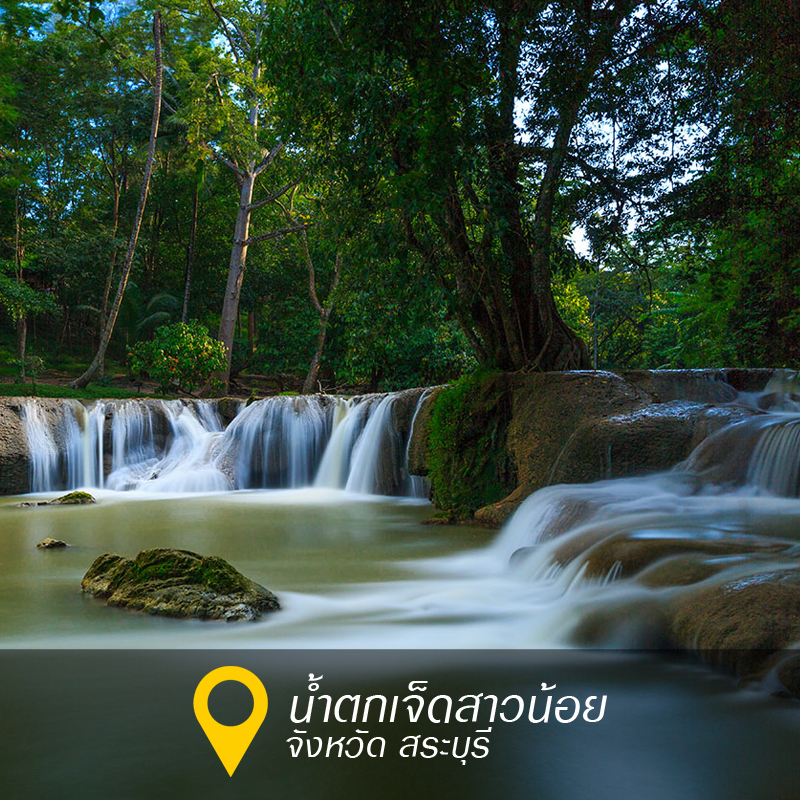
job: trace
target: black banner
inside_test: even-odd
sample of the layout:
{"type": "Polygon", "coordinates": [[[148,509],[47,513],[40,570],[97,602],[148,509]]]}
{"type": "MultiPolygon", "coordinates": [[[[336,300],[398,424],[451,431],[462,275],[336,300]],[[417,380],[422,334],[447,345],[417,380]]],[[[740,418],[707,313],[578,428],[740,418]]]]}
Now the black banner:
{"type": "MultiPolygon", "coordinates": [[[[800,797],[800,711],[796,703],[737,688],[732,680],[660,654],[611,651],[252,651],[95,651],[0,651],[0,795],[5,799],[121,800],[273,797],[282,800],[360,800],[364,798],[536,798],[540,800],[647,798],[755,799],[800,797]],[[226,665],[245,669],[257,678],[268,695],[267,715],[230,777],[194,714],[194,695],[203,677],[226,665]]],[[[228,680],[211,689],[206,707],[220,725],[239,726],[254,712],[253,694],[243,684],[228,680]]]]}

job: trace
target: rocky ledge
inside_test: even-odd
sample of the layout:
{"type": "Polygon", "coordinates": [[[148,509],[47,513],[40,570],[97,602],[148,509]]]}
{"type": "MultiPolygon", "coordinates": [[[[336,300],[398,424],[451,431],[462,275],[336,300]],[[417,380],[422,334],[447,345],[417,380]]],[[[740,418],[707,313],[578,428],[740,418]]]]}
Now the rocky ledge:
{"type": "Polygon", "coordinates": [[[202,556],[191,551],[160,548],[142,551],[133,559],[114,554],[105,554],[98,557],[82,579],[82,591],[104,600],[108,605],[160,616],[207,620],[250,621],[259,619],[263,613],[278,610],[280,606],[277,597],[265,588],[244,576],[223,559],[215,556],[202,556]]]}

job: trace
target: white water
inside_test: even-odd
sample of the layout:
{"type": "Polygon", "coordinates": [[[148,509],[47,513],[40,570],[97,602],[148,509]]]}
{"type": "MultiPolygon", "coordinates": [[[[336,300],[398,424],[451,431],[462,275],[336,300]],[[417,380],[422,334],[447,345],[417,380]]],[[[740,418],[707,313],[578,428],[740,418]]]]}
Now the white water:
{"type": "Polygon", "coordinates": [[[89,488],[167,493],[228,491],[233,489],[298,488],[314,485],[362,494],[422,495],[405,471],[408,432],[396,430],[393,408],[401,395],[388,394],[349,399],[321,396],[268,398],[243,407],[225,429],[214,401],[167,401],[145,400],[99,401],[86,407],[76,401],[25,400],[22,413],[30,452],[30,480],[32,492],[89,488]]]}
{"type": "MultiPolygon", "coordinates": [[[[706,439],[684,465],[670,472],[646,477],[547,487],[529,497],[490,545],[468,552],[425,558],[424,543],[446,535],[397,525],[386,535],[377,521],[385,505],[342,500],[341,488],[374,494],[385,474],[403,474],[408,444],[394,429],[391,411],[396,396],[314,400],[313,412],[288,397],[270,401],[274,408],[243,409],[226,431],[215,430],[212,404],[201,413],[191,404],[167,404],[163,451],[151,457],[141,430],[158,434],[147,412],[116,414],[119,403],[88,409],[81,430],[92,470],[98,463],[96,414],[109,414],[106,437],[114,451],[113,424],[127,425],[136,448],[128,443],[122,465],[103,478],[107,487],[139,488],[137,492],[208,491],[235,486],[240,447],[261,463],[246,479],[268,481],[271,454],[279,450],[285,457],[283,476],[288,485],[317,458],[314,488],[273,493],[230,493],[191,503],[191,508],[171,513],[197,515],[169,525],[154,538],[133,530],[122,533],[116,547],[126,553],[167,542],[225,555],[240,542],[228,555],[248,575],[279,592],[286,610],[259,625],[206,630],[138,619],[129,624],[148,629],[148,646],[173,646],[178,630],[183,645],[359,647],[551,647],[586,641],[586,622],[601,613],[612,619],[589,644],[648,646],[661,612],[686,587],[646,583],[647,566],[627,573],[622,562],[601,558],[604,547],[652,541],[665,548],[654,567],[677,555],[716,569],[709,582],[734,579],[797,561],[787,549],[800,541],[800,503],[797,485],[800,417],[793,398],[774,391],[741,400],[755,409],[771,393],[770,413],[759,413],[706,439]],[[306,557],[319,560],[304,581],[297,579],[297,560],[289,560],[284,581],[274,578],[273,536],[284,536],[306,557]],[[374,559],[375,573],[348,583],[340,575],[362,550],[374,559]],[[420,544],[410,559],[388,545],[401,534],[420,544]],[[302,454],[283,441],[287,435],[309,443],[302,454]],[[258,528],[258,546],[254,548],[251,529],[258,528]]],[[[48,413],[26,408],[28,431],[43,447],[34,471],[44,480],[64,465],[52,456],[64,434],[48,413]]],[[[129,633],[118,633],[118,619],[112,619],[99,640],[88,630],[70,643],[130,644],[129,633]]],[[[476,536],[457,530],[447,533],[459,550],[458,536],[476,536]]],[[[97,511],[115,513],[110,496],[97,511]]],[[[38,539],[51,532],[37,528],[38,539]]]]}

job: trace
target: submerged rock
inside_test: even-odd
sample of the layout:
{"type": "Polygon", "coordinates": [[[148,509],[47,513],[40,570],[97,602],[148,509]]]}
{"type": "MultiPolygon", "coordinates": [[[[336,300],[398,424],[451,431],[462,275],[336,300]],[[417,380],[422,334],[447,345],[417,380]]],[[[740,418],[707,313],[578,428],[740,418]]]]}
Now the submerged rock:
{"type": "Polygon", "coordinates": [[[36,545],[37,548],[42,550],[66,548],[70,546],[64,541],[48,537],[36,545]]]}
{"type": "Polygon", "coordinates": [[[142,551],[133,559],[114,554],[103,554],[96,559],[81,581],[82,591],[105,600],[106,604],[160,616],[233,621],[258,619],[264,612],[278,610],[280,606],[277,597],[265,588],[245,577],[223,559],[215,556],[204,556],[185,550],[159,548],[142,551]]]}
{"type": "Polygon", "coordinates": [[[18,504],[18,507],[33,507],[46,506],[69,505],[81,505],[94,504],[98,501],[90,494],[82,491],[73,491],[65,495],[46,501],[29,501],[18,504]]]}
{"type": "Polygon", "coordinates": [[[797,645],[800,640],[800,568],[788,568],[761,572],[683,594],[676,604],[670,626],[671,638],[678,647],[696,652],[709,663],[731,669],[741,678],[761,677],[771,665],[773,655],[797,645]]]}

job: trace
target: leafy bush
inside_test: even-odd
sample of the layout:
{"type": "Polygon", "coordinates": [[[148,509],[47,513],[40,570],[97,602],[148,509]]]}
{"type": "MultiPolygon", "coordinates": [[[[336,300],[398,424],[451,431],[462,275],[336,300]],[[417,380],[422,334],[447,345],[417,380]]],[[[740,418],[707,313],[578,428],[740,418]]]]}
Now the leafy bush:
{"type": "Polygon", "coordinates": [[[136,343],[128,353],[128,364],[134,374],[145,373],[158,383],[165,393],[173,382],[186,391],[191,391],[207,382],[214,373],[223,369],[227,365],[224,345],[210,336],[206,328],[195,321],[188,323],[176,323],[159,327],[150,341],[136,343]]]}

